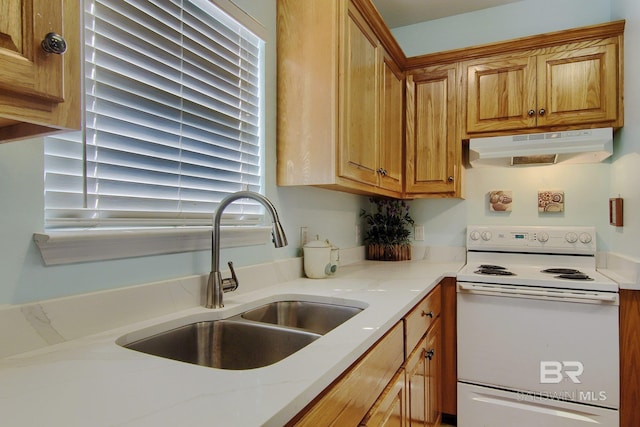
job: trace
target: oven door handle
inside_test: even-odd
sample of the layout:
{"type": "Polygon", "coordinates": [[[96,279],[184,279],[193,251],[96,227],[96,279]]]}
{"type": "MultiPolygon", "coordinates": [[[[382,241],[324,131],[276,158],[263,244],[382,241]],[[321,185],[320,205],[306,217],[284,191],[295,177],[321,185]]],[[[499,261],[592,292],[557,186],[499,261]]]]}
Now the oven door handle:
{"type": "Polygon", "coordinates": [[[458,283],[459,289],[464,292],[488,295],[522,297],[537,297],[541,299],[557,299],[576,300],[596,302],[604,302],[613,303],[617,301],[617,294],[613,293],[565,290],[550,290],[518,288],[501,285],[494,286],[477,284],[462,283],[458,283]]]}

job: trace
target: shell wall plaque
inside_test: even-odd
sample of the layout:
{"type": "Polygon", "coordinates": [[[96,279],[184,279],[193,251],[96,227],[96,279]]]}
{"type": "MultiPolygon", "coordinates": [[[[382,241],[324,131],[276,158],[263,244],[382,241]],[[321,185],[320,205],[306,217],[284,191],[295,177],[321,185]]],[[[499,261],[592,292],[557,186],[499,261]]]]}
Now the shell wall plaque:
{"type": "Polygon", "coordinates": [[[490,211],[495,212],[510,212],[512,208],[512,204],[513,200],[512,191],[502,190],[495,191],[491,191],[489,194],[489,203],[490,211]]]}
{"type": "Polygon", "coordinates": [[[555,190],[551,191],[548,190],[544,191],[538,191],[538,213],[553,213],[564,212],[564,200],[565,202],[564,192],[555,190]]]}

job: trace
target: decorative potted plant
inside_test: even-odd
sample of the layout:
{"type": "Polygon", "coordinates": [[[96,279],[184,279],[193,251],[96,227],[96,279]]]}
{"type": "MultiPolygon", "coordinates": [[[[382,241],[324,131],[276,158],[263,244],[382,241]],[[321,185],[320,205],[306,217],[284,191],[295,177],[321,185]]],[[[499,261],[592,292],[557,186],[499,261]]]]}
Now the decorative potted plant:
{"type": "Polygon", "coordinates": [[[375,210],[372,214],[362,209],[360,216],[364,218],[366,222],[364,241],[367,246],[367,259],[374,260],[386,260],[395,261],[411,259],[411,249],[410,234],[414,221],[409,214],[409,207],[405,201],[379,198],[371,198],[370,202],[375,205],[375,210]]]}

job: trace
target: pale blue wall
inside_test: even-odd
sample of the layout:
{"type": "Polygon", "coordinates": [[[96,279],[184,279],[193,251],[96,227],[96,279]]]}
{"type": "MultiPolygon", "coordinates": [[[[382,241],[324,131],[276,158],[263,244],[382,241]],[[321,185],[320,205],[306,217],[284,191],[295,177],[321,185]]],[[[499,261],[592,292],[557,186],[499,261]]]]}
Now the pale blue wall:
{"type": "Polygon", "coordinates": [[[611,13],[610,0],[525,0],[479,11],[393,29],[392,32],[407,56],[413,56],[483,44],[515,38],[595,24],[609,21],[611,13]]]}
{"type": "Polygon", "coordinates": [[[625,116],[625,125],[619,134],[616,143],[616,151],[612,165],[612,179],[610,193],[612,197],[619,195],[624,198],[624,227],[611,228],[611,241],[612,251],[620,253],[640,259],[640,197],[640,80],[637,76],[640,71],[640,6],[639,0],[612,0],[612,19],[626,19],[625,36],[625,80],[624,84],[625,116]]]}

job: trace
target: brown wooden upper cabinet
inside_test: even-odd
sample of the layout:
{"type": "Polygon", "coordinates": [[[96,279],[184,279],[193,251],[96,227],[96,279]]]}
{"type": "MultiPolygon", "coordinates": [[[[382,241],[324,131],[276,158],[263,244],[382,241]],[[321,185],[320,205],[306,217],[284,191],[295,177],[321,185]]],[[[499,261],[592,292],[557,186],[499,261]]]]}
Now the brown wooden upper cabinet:
{"type": "Polygon", "coordinates": [[[380,149],[380,169],[378,170],[380,187],[398,193],[402,192],[404,179],[403,166],[403,157],[405,98],[405,75],[387,52],[383,50],[381,98],[380,149]]]}
{"type": "Polygon", "coordinates": [[[403,198],[444,197],[463,197],[463,140],[471,137],[596,127],[619,127],[623,126],[622,47],[624,21],[620,21],[532,36],[479,46],[406,58],[370,0],[277,0],[278,48],[277,185],[310,185],[355,193],[403,198]]]}
{"type": "Polygon", "coordinates": [[[457,63],[443,66],[426,67],[408,72],[406,90],[406,166],[405,196],[410,197],[461,197],[461,158],[462,146],[459,133],[458,93],[459,85],[457,63]]]}
{"type": "Polygon", "coordinates": [[[65,129],[79,129],[81,117],[80,104],[80,47],[79,2],[70,0],[3,0],[0,7],[0,142],[6,142],[65,129]]]}
{"type": "Polygon", "coordinates": [[[403,126],[404,74],[380,41],[370,16],[365,16],[367,1],[357,0],[344,1],[338,0],[277,0],[278,44],[278,112],[277,185],[310,185],[363,194],[377,194],[394,197],[402,197],[403,126]]]}
{"type": "Polygon", "coordinates": [[[617,38],[604,38],[486,57],[463,62],[463,71],[466,77],[466,130],[468,134],[566,126],[622,127],[621,95],[620,46],[617,38]]]}
{"type": "Polygon", "coordinates": [[[344,89],[341,94],[343,101],[343,110],[339,140],[339,165],[338,176],[374,186],[378,184],[380,121],[380,68],[381,54],[377,38],[355,6],[350,1],[347,8],[344,36],[345,43],[340,67],[343,78],[341,82],[344,89]]]}

